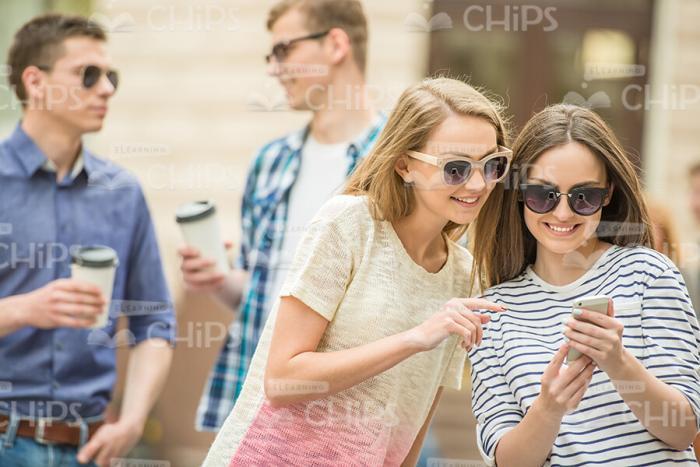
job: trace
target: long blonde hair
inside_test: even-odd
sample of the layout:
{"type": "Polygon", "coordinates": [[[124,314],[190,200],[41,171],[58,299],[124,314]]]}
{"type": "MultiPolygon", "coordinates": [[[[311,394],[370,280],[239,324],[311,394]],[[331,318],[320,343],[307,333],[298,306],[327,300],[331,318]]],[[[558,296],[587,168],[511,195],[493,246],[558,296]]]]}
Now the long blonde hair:
{"type": "MultiPolygon", "coordinates": [[[[421,150],[427,142],[430,134],[452,113],[482,118],[492,124],[496,131],[498,145],[506,146],[507,142],[507,130],[504,120],[501,116],[501,106],[465,82],[450,78],[440,77],[425,80],[406,89],[400,97],[374,147],[350,178],[344,193],[354,195],[366,195],[371,202],[374,218],[392,222],[411,214],[415,205],[413,187],[405,183],[395,170],[396,161],[410,150],[421,150]]],[[[466,226],[448,222],[443,231],[454,239],[461,237],[466,230],[466,226]]],[[[500,185],[493,190],[502,189],[500,185]]]]}
{"type": "Polygon", "coordinates": [[[510,181],[511,189],[507,189],[500,197],[490,196],[474,222],[474,232],[479,244],[474,250],[474,267],[482,290],[517,277],[527,266],[535,261],[537,243],[524,222],[523,211],[524,207],[519,195],[518,181],[527,179],[527,170],[543,152],[554,147],[573,142],[581,143],[593,152],[605,165],[608,180],[614,187],[610,203],[603,207],[601,221],[597,234],[598,238],[620,246],[633,245],[652,246],[652,232],[639,178],[631,161],[625,153],[614,134],[601,118],[591,110],[567,104],[558,104],[546,108],[532,117],[521,131],[513,145],[513,170],[510,181]]]}

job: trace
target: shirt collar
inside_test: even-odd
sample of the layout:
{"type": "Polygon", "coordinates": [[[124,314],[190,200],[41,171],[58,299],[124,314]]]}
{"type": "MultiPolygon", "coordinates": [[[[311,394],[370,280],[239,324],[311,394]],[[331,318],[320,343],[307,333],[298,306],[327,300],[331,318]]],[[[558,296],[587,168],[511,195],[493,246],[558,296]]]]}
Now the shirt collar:
{"type": "MultiPolygon", "coordinates": [[[[387,117],[383,112],[379,112],[375,116],[370,126],[358,135],[350,143],[349,147],[353,147],[359,152],[374,140],[385,124],[387,117]]],[[[310,132],[310,124],[307,124],[305,127],[288,135],[285,142],[287,147],[294,152],[301,150],[310,132]]]]}
{"type": "Polygon", "coordinates": [[[366,130],[359,134],[351,144],[358,152],[363,152],[368,146],[374,142],[386,123],[387,117],[383,112],[378,112],[375,116],[370,126],[366,130]]]}
{"type": "MultiPolygon", "coordinates": [[[[82,149],[78,156],[74,162],[73,166],[70,173],[70,179],[75,179],[78,174],[82,171],[85,166],[83,154],[82,149]]],[[[50,172],[57,172],[57,168],[53,161],[46,159],[44,163],[41,167],[44,170],[50,172]]]]}
{"type": "MultiPolygon", "coordinates": [[[[33,140],[22,128],[20,121],[17,125],[7,141],[8,146],[12,149],[27,179],[32,176],[40,169],[47,171],[56,172],[56,165],[50,160],[46,156],[33,140]]],[[[70,173],[70,178],[74,179],[84,168],[88,177],[94,167],[94,162],[91,155],[87,150],[82,149],[74,163],[73,167],[70,173]]]]}

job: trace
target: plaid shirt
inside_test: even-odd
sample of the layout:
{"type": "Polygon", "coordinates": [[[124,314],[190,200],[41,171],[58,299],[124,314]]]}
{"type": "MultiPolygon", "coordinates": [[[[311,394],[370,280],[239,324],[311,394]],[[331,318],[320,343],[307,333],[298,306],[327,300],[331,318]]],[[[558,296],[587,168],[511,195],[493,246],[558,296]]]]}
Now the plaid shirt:
{"type": "MultiPolygon", "coordinates": [[[[223,424],[239,396],[254,352],[256,348],[267,317],[276,298],[271,290],[275,283],[276,274],[284,273],[286,269],[280,267],[284,233],[286,229],[290,191],[298,176],[301,162],[301,152],[309,132],[307,127],[285,137],[273,141],[263,147],[255,159],[247,179],[242,205],[242,237],[240,243],[240,252],[236,266],[249,272],[250,279],[243,296],[241,306],[236,318],[232,324],[218,359],[210,374],[197,412],[196,427],[197,431],[217,431],[223,424]]],[[[386,117],[380,113],[369,128],[357,139],[349,145],[347,151],[348,175],[354,170],[359,160],[364,157],[376,140],[386,121],[386,117]]]]}

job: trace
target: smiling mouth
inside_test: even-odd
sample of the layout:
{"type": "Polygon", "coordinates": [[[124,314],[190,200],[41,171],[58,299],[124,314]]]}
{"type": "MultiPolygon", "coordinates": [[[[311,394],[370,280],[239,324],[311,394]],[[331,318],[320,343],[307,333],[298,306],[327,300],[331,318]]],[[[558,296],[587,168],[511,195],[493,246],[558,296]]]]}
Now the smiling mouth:
{"type": "Polygon", "coordinates": [[[481,197],[479,196],[465,197],[459,197],[451,196],[451,199],[457,203],[461,206],[466,207],[472,207],[477,206],[479,202],[481,197]]]}
{"type": "Polygon", "coordinates": [[[577,231],[581,224],[577,224],[564,226],[556,226],[545,222],[544,224],[548,231],[558,236],[567,236],[572,234],[577,231]]]}

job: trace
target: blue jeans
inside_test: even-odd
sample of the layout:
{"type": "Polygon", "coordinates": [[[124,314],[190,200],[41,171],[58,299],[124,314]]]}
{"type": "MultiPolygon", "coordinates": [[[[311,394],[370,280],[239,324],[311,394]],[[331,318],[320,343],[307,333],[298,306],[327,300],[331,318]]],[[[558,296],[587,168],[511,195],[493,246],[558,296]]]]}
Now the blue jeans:
{"type": "Polygon", "coordinates": [[[0,434],[0,466],[5,467],[72,467],[85,466],[96,467],[95,463],[82,464],[77,461],[77,456],[78,448],[74,446],[59,444],[43,444],[31,438],[19,437],[15,435],[14,431],[11,427],[7,432],[0,434]]]}

